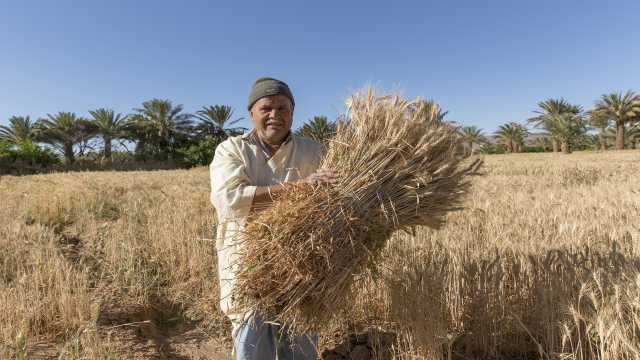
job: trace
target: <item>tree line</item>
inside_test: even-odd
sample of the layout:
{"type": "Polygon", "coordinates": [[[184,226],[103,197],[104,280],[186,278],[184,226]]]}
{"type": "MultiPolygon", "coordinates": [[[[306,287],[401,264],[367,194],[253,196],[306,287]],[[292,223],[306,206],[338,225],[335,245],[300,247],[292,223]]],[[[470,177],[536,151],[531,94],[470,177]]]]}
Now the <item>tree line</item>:
{"type": "MultiPolygon", "coordinates": [[[[207,165],[211,160],[216,146],[228,137],[244,133],[247,129],[235,125],[244,118],[233,118],[234,109],[227,105],[203,106],[193,114],[185,112],[183,107],[165,99],[152,99],[133,109],[133,113],[124,115],[106,108],[91,110],[88,117],[81,117],[72,112],[59,112],[34,121],[28,116],[12,116],[7,127],[0,125],[0,165],[18,162],[45,166],[56,163],[73,164],[78,157],[90,161],[111,162],[114,158],[137,161],[171,161],[183,166],[207,165]],[[118,151],[113,151],[113,143],[118,145],[118,151]],[[134,146],[133,152],[128,150],[128,146],[134,146]]],[[[533,116],[523,124],[514,122],[501,125],[493,135],[494,142],[480,129],[474,126],[460,126],[459,132],[468,153],[477,152],[491,153],[502,152],[516,153],[532,149],[525,146],[525,140],[530,133],[527,125],[545,132],[537,137],[533,147],[541,151],[560,151],[569,153],[575,149],[596,148],[605,150],[614,145],[616,149],[634,148],[640,140],[640,96],[632,91],[604,94],[589,111],[564,99],[549,99],[539,102],[533,116]],[[588,130],[598,130],[598,135],[590,135],[588,130]]],[[[326,143],[335,132],[341,120],[331,121],[325,116],[315,116],[297,129],[295,133],[326,143]]],[[[435,102],[428,102],[438,114],[438,121],[445,121],[446,113],[435,102]]]]}
{"type": "MultiPolygon", "coordinates": [[[[233,118],[234,109],[227,105],[204,106],[192,114],[184,111],[183,105],[175,105],[168,99],[153,99],[143,103],[130,114],[116,113],[113,109],[101,108],[88,111],[89,117],[83,117],[71,112],[58,112],[34,121],[28,116],[12,116],[7,126],[0,125],[0,166],[17,162],[31,165],[74,164],[79,157],[84,161],[109,162],[114,160],[147,161],[171,161],[183,166],[207,165],[212,160],[215,147],[228,137],[244,133],[247,129],[235,125],[244,118],[233,118]],[[114,152],[114,143],[118,150],[114,152]]],[[[331,122],[324,116],[315,116],[297,130],[298,134],[318,139],[322,141],[335,131],[335,122],[331,122]]]]}
{"type": "Polygon", "coordinates": [[[113,154],[112,150],[114,142],[126,147],[126,143],[135,144],[134,157],[139,160],[164,160],[189,157],[197,154],[197,148],[207,143],[218,142],[233,134],[242,133],[243,129],[230,127],[241,119],[231,120],[234,111],[230,106],[222,105],[204,106],[194,114],[185,113],[182,105],[175,105],[169,100],[153,99],[143,103],[142,107],[134,109],[134,113],[126,115],[104,108],[89,111],[90,117],[81,117],[72,112],[61,112],[33,121],[27,116],[15,116],[9,119],[9,126],[0,126],[0,141],[18,147],[25,143],[35,143],[46,144],[52,149],[62,155],[65,163],[73,164],[78,156],[85,156],[90,153],[99,154],[102,159],[112,160],[113,154]],[[101,145],[99,152],[96,145],[101,145]]]}
{"type": "Polygon", "coordinates": [[[467,144],[467,148],[471,151],[474,144],[479,144],[478,151],[487,153],[500,152],[516,153],[525,151],[525,140],[530,133],[527,125],[543,131],[530,146],[542,151],[548,151],[570,153],[575,149],[593,149],[606,150],[612,147],[616,149],[635,148],[640,141],[640,96],[631,90],[624,93],[618,92],[603,95],[595,103],[593,108],[585,111],[580,105],[572,104],[563,98],[557,99],[552,98],[539,102],[533,116],[524,123],[511,122],[500,126],[494,134],[495,144],[477,127],[460,127],[460,135],[467,144]],[[588,134],[591,129],[597,131],[597,135],[588,134]]]}

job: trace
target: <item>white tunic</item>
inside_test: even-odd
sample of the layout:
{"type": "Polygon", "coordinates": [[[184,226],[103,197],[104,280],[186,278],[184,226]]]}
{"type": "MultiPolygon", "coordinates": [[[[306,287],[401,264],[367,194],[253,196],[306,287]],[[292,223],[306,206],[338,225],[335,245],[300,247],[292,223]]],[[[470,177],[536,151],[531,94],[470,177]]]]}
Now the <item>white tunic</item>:
{"type": "Polygon", "coordinates": [[[235,240],[235,236],[243,227],[249,214],[257,186],[275,185],[280,183],[294,181],[307,177],[316,171],[323,155],[324,147],[319,143],[309,139],[291,135],[270,159],[251,132],[241,136],[231,137],[220,144],[216,149],[213,161],[210,166],[211,190],[210,199],[216,210],[218,222],[217,227],[216,242],[220,288],[220,307],[235,325],[244,315],[243,309],[234,309],[231,297],[238,264],[238,245],[235,240]]]}

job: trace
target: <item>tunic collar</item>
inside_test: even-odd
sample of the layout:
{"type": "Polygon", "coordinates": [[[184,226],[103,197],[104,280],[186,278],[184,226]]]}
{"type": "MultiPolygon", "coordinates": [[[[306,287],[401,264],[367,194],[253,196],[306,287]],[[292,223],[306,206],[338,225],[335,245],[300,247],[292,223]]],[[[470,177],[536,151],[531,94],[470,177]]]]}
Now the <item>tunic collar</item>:
{"type": "MultiPolygon", "coordinates": [[[[267,160],[268,160],[276,154],[271,154],[269,149],[267,145],[259,138],[255,129],[252,129],[251,131],[243,135],[242,136],[242,140],[250,144],[257,146],[262,152],[267,160]]],[[[292,140],[293,136],[291,131],[289,131],[282,143],[281,147],[287,144],[292,140]]]]}

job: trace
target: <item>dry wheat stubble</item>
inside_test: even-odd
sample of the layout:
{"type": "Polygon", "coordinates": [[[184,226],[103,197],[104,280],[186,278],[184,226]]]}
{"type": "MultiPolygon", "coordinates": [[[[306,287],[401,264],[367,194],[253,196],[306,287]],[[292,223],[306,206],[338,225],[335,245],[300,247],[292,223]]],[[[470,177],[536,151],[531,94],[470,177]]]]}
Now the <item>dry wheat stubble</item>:
{"type": "MultiPolygon", "coordinates": [[[[634,276],[625,277],[620,270],[638,269],[640,201],[640,151],[577,153],[567,156],[551,154],[521,154],[485,157],[486,176],[474,179],[473,193],[466,201],[467,210],[449,215],[446,227],[439,231],[417,229],[415,236],[400,235],[384,253],[386,259],[376,275],[358,280],[361,291],[349,316],[350,324],[335,324],[334,328],[353,329],[369,323],[403,334],[401,344],[408,351],[440,357],[451,353],[475,357],[544,352],[550,356],[583,359],[578,355],[601,350],[610,359],[623,358],[639,345],[631,326],[638,323],[638,287],[634,276]],[[568,169],[597,169],[597,182],[563,182],[568,169]],[[609,339],[602,336],[597,324],[618,324],[609,339]]],[[[205,168],[186,171],[62,174],[0,178],[0,342],[4,357],[12,357],[26,345],[46,341],[63,345],[67,354],[96,359],[127,348],[107,339],[96,324],[101,312],[110,309],[105,299],[123,308],[156,308],[154,323],[167,326],[195,321],[213,338],[223,338],[228,326],[217,310],[217,284],[212,236],[213,214],[208,201],[208,175],[205,168]]],[[[129,345],[129,351],[142,348],[129,345]]]]}

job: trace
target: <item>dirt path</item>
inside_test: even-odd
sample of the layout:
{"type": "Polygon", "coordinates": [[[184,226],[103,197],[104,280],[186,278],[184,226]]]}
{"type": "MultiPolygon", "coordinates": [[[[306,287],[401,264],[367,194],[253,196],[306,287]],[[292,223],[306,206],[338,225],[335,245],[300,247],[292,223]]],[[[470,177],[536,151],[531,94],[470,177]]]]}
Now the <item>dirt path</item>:
{"type": "MultiPolygon", "coordinates": [[[[209,333],[194,322],[183,322],[173,323],[172,319],[163,314],[156,308],[146,308],[130,304],[126,305],[115,301],[104,301],[101,305],[97,322],[97,337],[107,346],[109,354],[117,359],[167,359],[190,360],[231,360],[231,342],[223,328],[215,333],[209,333]]],[[[338,336],[332,347],[321,352],[323,360],[344,360],[348,359],[367,360],[372,358],[373,349],[390,349],[395,341],[395,335],[370,329],[365,332],[350,335],[345,338],[338,336]]],[[[50,343],[29,344],[27,351],[27,359],[60,359],[60,344],[50,343]]],[[[86,349],[77,356],[71,358],[101,358],[105,355],[90,355],[98,349],[86,349]]],[[[381,358],[391,358],[389,352],[381,358]]],[[[378,352],[379,356],[386,351],[378,352]]]]}
{"type": "Polygon", "coordinates": [[[193,328],[188,330],[176,332],[172,334],[157,334],[149,333],[148,330],[142,330],[143,334],[141,337],[141,329],[122,329],[109,335],[112,340],[117,352],[123,355],[127,358],[140,359],[163,359],[224,360],[231,359],[231,355],[230,346],[223,340],[212,338],[199,329],[193,328]]]}
{"type": "MultiPolygon", "coordinates": [[[[232,360],[230,345],[224,340],[209,337],[197,328],[167,336],[157,334],[150,337],[146,330],[133,326],[100,331],[100,336],[109,339],[110,354],[115,355],[117,359],[133,359],[137,360],[148,359],[208,360],[232,360]]],[[[41,342],[36,344],[30,344],[27,348],[27,359],[42,359],[52,360],[60,358],[59,344],[41,342]]]]}

